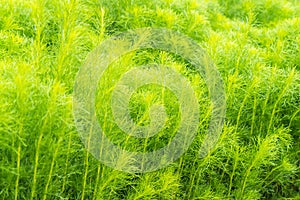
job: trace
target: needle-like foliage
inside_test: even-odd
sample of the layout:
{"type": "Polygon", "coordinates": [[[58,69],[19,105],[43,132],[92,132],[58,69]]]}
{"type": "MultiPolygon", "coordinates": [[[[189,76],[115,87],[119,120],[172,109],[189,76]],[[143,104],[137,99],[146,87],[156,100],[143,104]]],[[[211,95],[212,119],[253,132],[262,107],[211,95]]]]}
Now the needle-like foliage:
{"type": "MultiPolygon", "coordinates": [[[[290,199],[300,199],[299,159],[300,152],[300,3],[296,0],[86,0],[0,0],[0,199],[105,199],[290,199]],[[75,128],[72,110],[73,87],[76,75],[88,54],[105,39],[127,30],[142,27],[162,27],[178,31],[194,39],[204,49],[214,62],[224,81],[226,94],[227,108],[225,125],[218,143],[206,157],[199,159],[198,152],[209,125],[211,106],[207,89],[204,81],[188,62],[168,52],[149,50],[137,51],[125,55],[111,65],[99,82],[96,107],[99,123],[115,144],[130,151],[151,151],[163,147],[173,138],[180,119],[179,103],[171,90],[155,85],[147,85],[138,89],[131,97],[129,105],[130,114],[134,122],[141,125],[149,125],[149,107],[155,104],[164,104],[168,117],[164,129],[158,134],[148,140],[130,137],[116,126],[109,106],[111,93],[123,73],[135,66],[156,63],[172,67],[189,81],[199,101],[200,119],[196,137],[189,149],[181,158],[167,167],[153,172],[142,174],[131,174],[115,170],[102,164],[85,149],[75,128]]],[[[128,161],[124,158],[120,163],[128,161]]]]}

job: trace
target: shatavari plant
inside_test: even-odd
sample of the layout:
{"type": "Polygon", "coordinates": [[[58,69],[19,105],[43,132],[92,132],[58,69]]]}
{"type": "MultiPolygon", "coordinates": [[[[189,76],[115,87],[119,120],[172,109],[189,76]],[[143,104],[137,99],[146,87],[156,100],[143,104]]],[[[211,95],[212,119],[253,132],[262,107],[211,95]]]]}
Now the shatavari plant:
{"type": "Polygon", "coordinates": [[[300,199],[299,162],[300,152],[300,2],[296,0],[177,0],[122,0],[0,0],[0,199],[145,199],[300,199]],[[83,144],[76,128],[73,113],[73,93],[76,76],[90,52],[107,39],[125,31],[144,27],[163,28],[178,32],[192,38],[211,58],[223,79],[226,98],[226,116],[221,135],[216,144],[205,157],[199,158],[198,153],[208,128],[213,107],[209,97],[210,93],[205,82],[188,61],[177,55],[161,50],[146,49],[133,51],[122,56],[111,64],[98,83],[95,106],[98,122],[115,144],[130,151],[147,152],[161,148],[174,138],[180,121],[181,114],[179,100],[170,89],[154,84],[150,84],[137,88],[130,98],[128,109],[134,123],[144,126],[151,124],[151,106],[155,104],[164,105],[167,117],[161,132],[151,138],[141,139],[124,134],[115,122],[110,105],[112,91],[117,87],[115,83],[122,78],[122,74],[135,66],[155,63],[171,67],[188,81],[194,92],[199,106],[199,121],[194,140],[186,152],[178,159],[164,168],[146,173],[129,173],[106,166],[90,154],[83,144]]]}

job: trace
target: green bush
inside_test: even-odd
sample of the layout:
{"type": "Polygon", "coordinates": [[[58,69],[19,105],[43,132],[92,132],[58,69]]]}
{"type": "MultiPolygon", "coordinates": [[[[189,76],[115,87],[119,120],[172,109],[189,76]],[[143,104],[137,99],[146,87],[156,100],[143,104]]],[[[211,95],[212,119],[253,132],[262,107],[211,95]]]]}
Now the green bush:
{"type": "MultiPolygon", "coordinates": [[[[94,0],[34,0],[30,1],[14,0],[0,0],[0,184],[0,199],[262,199],[299,199],[300,189],[299,173],[300,143],[300,5],[299,1],[285,0],[222,0],[138,1],[94,0]],[[227,113],[225,125],[221,136],[215,148],[203,159],[198,159],[198,152],[209,123],[210,104],[207,97],[207,89],[202,79],[190,68],[188,63],[173,55],[160,51],[137,51],[123,57],[114,64],[123,69],[131,65],[155,62],[175,66],[176,70],[188,78],[198,97],[201,113],[198,133],[191,147],[180,159],[163,169],[154,172],[142,174],[133,174],[117,171],[102,164],[86,151],[75,128],[72,110],[73,86],[76,74],[89,53],[106,38],[129,29],[148,27],[163,27],[182,32],[197,41],[214,61],[224,80],[227,100],[227,113]]],[[[162,87],[145,87],[135,93],[131,102],[131,115],[138,122],[147,123],[147,107],[154,102],[166,102],[167,112],[175,119],[178,112],[178,102],[167,90],[162,97],[162,87]]],[[[130,138],[124,148],[143,151],[160,147],[169,141],[176,127],[176,121],[170,120],[163,132],[149,141],[143,141],[130,138]]],[[[99,98],[97,106],[99,120],[112,135],[114,142],[124,146],[124,136],[118,136],[119,130],[111,121],[112,117],[105,118],[104,112],[107,107],[100,107],[106,100],[99,98]]],[[[107,79],[117,78],[122,71],[116,70],[106,74],[107,79]]],[[[98,86],[108,93],[113,86],[103,83],[98,86]]]]}

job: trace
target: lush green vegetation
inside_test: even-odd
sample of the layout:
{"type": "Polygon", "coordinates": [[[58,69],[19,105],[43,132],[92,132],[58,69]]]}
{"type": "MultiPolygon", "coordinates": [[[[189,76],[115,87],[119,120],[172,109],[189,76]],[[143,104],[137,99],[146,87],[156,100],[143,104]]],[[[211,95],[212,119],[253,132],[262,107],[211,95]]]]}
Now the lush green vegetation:
{"type": "MultiPolygon", "coordinates": [[[[0,0],[0,199],[263,199],[300,199],[299,163],[300,149],[300,2],[296,0],[158,0],[153,1],[139,0],[38,0],[34,1],[8,0],[0,0]],[[182,32],[197,41],[210,56],[215,63],[225,82],[227,105],[227,116],[222,135],[213,151],[205,158],[199,160],[197,153],[209,122],[209,103],[204,82],[186,62],[173,55],[158,51],[138,51],[125,56],[112,65],[118,66],[105,74],[106,80],[119,77],[126,66],[154,62],[170,65],[188,78],[197,95],[201,109],[201,119],[197,136],[190,148],[179,160],[165,168],[158,171],[143,174],[131,174],[114,170],[102,164],[88,153],[81,142],[75,128],[72,110],[72,93],[76,74],[88,54],[106,38],[126,30],[140,27],[163,27],[182,32]]],[[[172,136],[172,132],[176,127],[176,114],[178,110],[178,104],[170,91],[166,90],[161,97],[162,87],[142,87],[133,95],[130,107],[131,115],[137,123],[148,123],[147,107],[154,102],[166,102],[166,109],[170,119],[161,134],[148,141],[142,141],[129,138],[125,146],[123,140],[127,140],[113,124],[111,115],[103,114],[112,112],[101,105],[109,100],[99,98],[98,112],[99,122],[112,132],[111,139],[128,149],[141,151],[150,150],[163,146],[172,136]]],[[[112,85],[100,81],[99,89],[111,91],[112,85]]]]}

